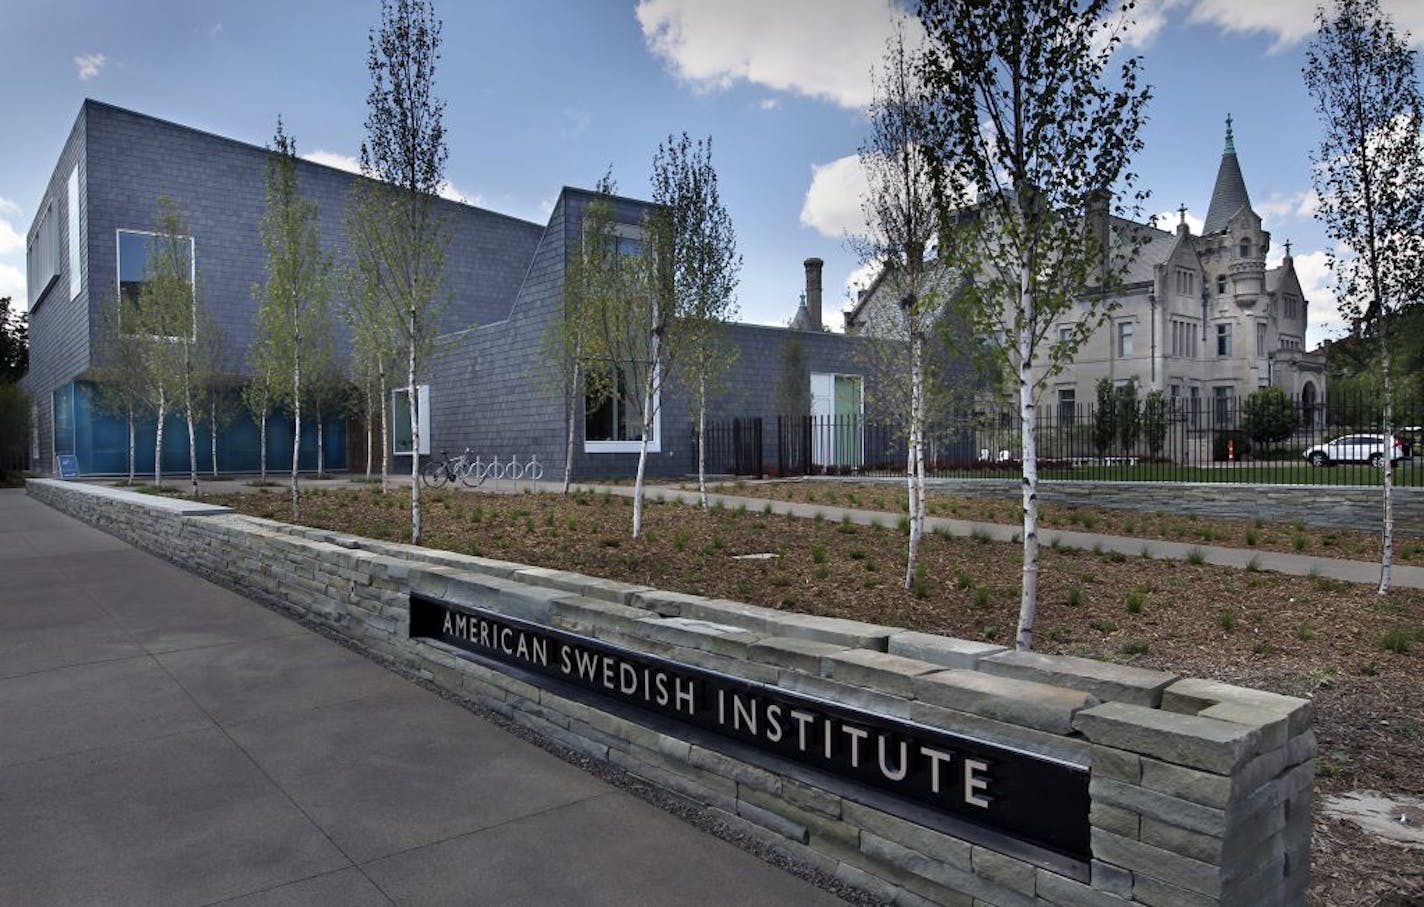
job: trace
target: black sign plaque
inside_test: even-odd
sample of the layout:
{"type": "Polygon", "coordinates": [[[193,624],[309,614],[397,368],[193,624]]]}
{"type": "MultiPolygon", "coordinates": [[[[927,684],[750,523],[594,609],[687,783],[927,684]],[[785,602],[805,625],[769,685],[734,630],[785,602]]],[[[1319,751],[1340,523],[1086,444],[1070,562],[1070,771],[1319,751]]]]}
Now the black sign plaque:
{"type": "Polygon", "coordinates": [[[494,612],[411,593],[409,637],[435,639],[459,649],[572,684],[605,697],[730,738],[815,769],[846,778],[981,827],[1080,861],[1090,859],[1088,769],[1082,766],[963,735],[860,710],[775,687],[676,662],[494,612]]]}

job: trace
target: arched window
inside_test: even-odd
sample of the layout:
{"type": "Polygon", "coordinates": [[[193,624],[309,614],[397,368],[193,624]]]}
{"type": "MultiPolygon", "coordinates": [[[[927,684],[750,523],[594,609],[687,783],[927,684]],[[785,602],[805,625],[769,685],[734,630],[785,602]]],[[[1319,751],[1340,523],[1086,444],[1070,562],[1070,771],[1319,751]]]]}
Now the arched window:
{"type": "Polygon", "coordinates": [[[1301,421],[1304,428],[1311,429],[1315,427],[1317,406],[1317,392],[1315,386],[1312,382],[1306,381],[1302,389],[1301,396],[1301,421]]]}
{"type": "Polygon", "coordinates": [[[1239,248],[1239,258],[1249,258],[1251,254],[1251,242],[1249,238],[1244,238],[1240,241],[1239,248]]]}

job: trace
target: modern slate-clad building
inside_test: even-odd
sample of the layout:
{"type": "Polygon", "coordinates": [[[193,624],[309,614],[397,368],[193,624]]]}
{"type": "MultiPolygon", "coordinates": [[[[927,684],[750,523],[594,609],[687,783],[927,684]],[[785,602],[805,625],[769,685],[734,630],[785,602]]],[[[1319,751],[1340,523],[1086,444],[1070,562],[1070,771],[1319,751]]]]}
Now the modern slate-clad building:
{"type": "MultiPolygon", "coordinates": [[[[28,237],[31,368],[23,383],[34,401],[34,464],[52,470],[59,454],[75,454],[81,475],[118,474],[127,470],[126,422],[101,411],[93,384],[103,304],[125,283],[143,280],[145,237],[156,231],[158,196],[168,194],[188,219],[194,268],[202,300],[222,328],[239,370],[253,341],[256,309],[253,287],[265,279],[265,257],[258,226],[266,206],[264,149],[87,99],[64,146],[28,237]]],[[[472,449],[483,457],[539,457],[550,476],[562,466],[567,414],[543,357],[543,335],[560,302],[569,251],[577,241],[590,192],[565,188],[544,225],[441,199],[450,233],[441,338],[421,382],[429,398],[428,451],[472,449]]],[[[762,416],[765,462],[775,461],[774,387],[789,344],[799,344],[817,412],[863,413],[865,386],[855,340],[820,328],[820,262],[807,259],[807,304],[790,329],[734,324],[730,336],[738,352],[734,372],[717,404],[716,418],[762,416]]],[[[576,476],[628,475],[636,464],[637,441],[599,411],[576,413],[576,476]]],[[[302,160],[298,173],[300,192],[320,203],[320,234],[340,266],[350,260],[342,220],[355,175],[302,160]]],[[[650,469],[657,475],[683,474],[695,468],[688,397],[672,382],[662,392],[659,418],[651,444],[650,469]]],[[[258,467],[258,433],[252,419],[243,415],[219,430],[218,463],[223,472],[252,472],[258,467]]],[[[291,461],[291,425],[279,412],[269,421],[268,464],[276,470],[291,461]]],[[[325,425],[326,466],[339,470],[347,464],[347,424],[335,417],[325,425]]],[[[177,418],[166,429],[164,472],[187,470],[186,432],[177,418]]],[[[138,472],[152,472],[154,426],[151,419],[138,436],[138,472]]],[[[648,204],[619,198],[616,217],[632,228],[642,223],[648,204]]],[[[303,468],[315,467],[315,427],[303,424],[303,468]]],[[[409,431],[396,433],[394,469],[408,468],[409,431]]],[[[199,464],[208,468],[205,442],[199,464]]]]}

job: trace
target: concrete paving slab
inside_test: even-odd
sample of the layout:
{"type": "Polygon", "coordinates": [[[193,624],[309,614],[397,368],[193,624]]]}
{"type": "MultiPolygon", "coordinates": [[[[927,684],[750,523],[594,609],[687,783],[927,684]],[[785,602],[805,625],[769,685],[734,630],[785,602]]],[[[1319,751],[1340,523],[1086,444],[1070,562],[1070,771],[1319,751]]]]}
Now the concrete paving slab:
{"type": "Polygon", "coordinates": [[[84,592],[116,617],[119,623],[149,652],[166,652],[308,633],[298,624],[257,604],[201,581],[175,588],[173,584],[102,587],[87,587],[84,592]]]}
{"type": "Polygon", "coordinates": [[[375,695],[409,690],[412,684],[315,634],[307,631],[299,635],[161,654],[156,658],[217,723],[227,726],[273,714],[307,710],[375,695]]]}
{"type": "Polygon", "coordinates": [[[85,596],[58,592],[39,599],[31,589],[0,588],[0,678],[13,677],[49,669],[133,657],[145,651],[117,620],[85,596]],[[63,640],[65,644],[55,645],[56,640],[63,640]]]}
{"type": "Polygon", "coordinates": [[[675,905],[735,904],[740,905],[826,905],[843,903],[830,894],[806,887],[801,881],[765,863],[749,863],[730,875],[719,870],[719,859],[745,856],[729,844],[705,836],[666,813],[621,792],[612,792],[485,830],[369,863],[364,869],[397,904],[444,905],[490,904],[675,905]],[[617,828],[616,843],[589,835],[589,829],[617,828]]]}
{"type": "Polygon", "coordinates": [[[0,726],[5,744],[0,747],[0,767],[70,753],[212,726],[188,696],[152,658],[142,655],[122,660],[61,668],[0,680],[0,726]]]}
{"type": "Polygon", "coordinates": [[[408,691],[299,713],[281,714],[239,724],[229,730],[233,738],[353,860],[358,863],[517,819],[602,793],[607,786],[557,758],[491,726],[472,727],[470,713],[412,685],[408,691]]]}
{"type": "Polygon", "coordinates": [[[330,905],[334,907],[389,907],[391,901],[359,868],[348,868],[221,902],[224,907],[309,907],[313,905],[330,905]]]}
{"type": "Polygon", "coordinates": [[[0,883],[0,902],[11,904],[202,904],[351,865],[331,843],[218,729],[208,729],[13,766],[0,769],[0,883]]]}

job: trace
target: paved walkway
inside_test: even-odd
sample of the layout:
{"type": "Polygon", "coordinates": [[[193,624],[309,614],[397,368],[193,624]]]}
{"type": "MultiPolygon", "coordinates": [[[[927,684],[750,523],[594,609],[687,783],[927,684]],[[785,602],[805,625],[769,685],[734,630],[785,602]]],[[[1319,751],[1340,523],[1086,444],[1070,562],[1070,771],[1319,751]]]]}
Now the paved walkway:
{"type": "MultiPolygon", "coordinates": [[[[1080,549],[1119,552],[1136,558],[1146,552],[1155,559],[1186,560],[1198,553],[1205,563],[1244,569],[1254,562],[1257,569],[1301,576],[1313,575],[1356,583],[1379,584],[1379,562],[1119,536],[1043,527],[1039,534],[1043,545],[1059,544],[1080,549]]],[[[836,523],[847,517],[851,522],[866,525],[877,521],[886,526],[896,526],[902,514],[817,504],[782,501],[755,496],[709,493],[709,499],[730,508],[741,506],[760,513],[769,503],[773,512],[811,519],[817,516],[836,523]]],[[[955,536],[985,535],[994,540],[1008,542],[1020,538],[1021,527],[1006,524],[926,516],[927,531],[941,530],[955,536]]],[[[1392,569],[1392,585],[1401,588],[1424,588],[1424,567],[1405,565],[1396,561],[1392,569]]],[[[672,486],[650,485],[644,490],[649,500],[682,500],[690,504],[698,501],[697,491],[672,486]]],[[[575,483],[575,489],[626,496],[634,494],[630,484],[575,483]]],[[[200,486],[202,494],[253,490],[242,481],[204,482],[200,486]]],[[[518,490],[557,492],[563,487],[557,482],[519,483],[518,490]]],[[[342,478],[330,478],[306,487],[370,487],[342,478]]],[[[515,493],[514,483],[506,482],[480,489],[477,493],[515,493]]],[[[394,483],[408,488],[409,475],[391,477],[394,483]]],[[[1411,541],[1406,537],[1398,537],[1395,546],[1411,541]]]]}
{"type": "Polygon", "coordinates": [[[269,904],[813,904],[838,902],[828,894],[623,792],[293,622],[33,501],[20,490],[2,490],[0,505],[0,903],[269,904]]]}

